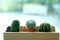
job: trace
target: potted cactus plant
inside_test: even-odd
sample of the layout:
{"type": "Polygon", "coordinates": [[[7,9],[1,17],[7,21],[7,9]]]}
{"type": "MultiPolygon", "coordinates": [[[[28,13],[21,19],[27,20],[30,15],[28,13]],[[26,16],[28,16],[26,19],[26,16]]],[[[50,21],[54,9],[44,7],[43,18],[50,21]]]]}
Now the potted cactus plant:
{"type": "Polygon", "coordinates": [[[34,29],[36,25],[35,21],[33,20],[28,20],[26,24],[27,28],[30,29],[34,29]]]}
{"type": "Polygon", "coordinates": [[[28,20],[26,23],[26,27],[25,27],[22,29],[26,32],[35,32],[35,30],[36,24],[34,20],[28,20]]]}
{"type": "Polygon", "coordinates": [[[20,24],[21,23],[17,20],[13,20],[11,26],[10,25],[10,30],[13,32],[19,32],[20,24]]]}
{"type": "Polygon", "coordinates": [[[51,25],[48,23],[42,23],[39,28],[39,31],[42,32],[50,32],[51,30],[51,25]]]}

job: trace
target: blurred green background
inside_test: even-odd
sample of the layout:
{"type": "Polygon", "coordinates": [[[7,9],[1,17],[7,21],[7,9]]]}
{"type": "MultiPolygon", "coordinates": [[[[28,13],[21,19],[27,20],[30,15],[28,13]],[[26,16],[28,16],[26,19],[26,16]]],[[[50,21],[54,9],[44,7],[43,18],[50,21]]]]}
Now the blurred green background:
{"type": "Polygon", "coordinates": [[[43,5],[47,5],[52,4],[59,3],[59,0],[0,0],[0,12],[11,12],[15,11],[22,12],[23,10],[23,6],[26,2],[27,4],[30,3],[39,4],[43,5]]]}

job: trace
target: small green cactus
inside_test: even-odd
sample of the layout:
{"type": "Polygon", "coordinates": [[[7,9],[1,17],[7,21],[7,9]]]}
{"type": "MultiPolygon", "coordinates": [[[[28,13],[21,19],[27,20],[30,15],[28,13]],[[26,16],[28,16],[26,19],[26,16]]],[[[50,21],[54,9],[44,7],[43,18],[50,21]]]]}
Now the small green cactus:
{"type": "Polygon", "coordinates": [[[6,32],[10,32],[10,26],[8,26],[6,30],[6,32]]]}
{"type": "Polygon", "coordinates": [[[42,32],[50,32],[51,30],[51,25],[48,23],[42,23],[40,26],[40,27],[39,31],[42,32]]]}
{"type": "Polygon", "coordinates": [[[18,32],[20,27],[20,22],[17,20],[13,20],[10,28],[12,32],[18,32]]]}
{"type": "Polygon", "coordinates": [[[26,24],[27,28],[30,29],[34,29],[36,25],[35,21],[33,20],[28,20],[26,24]]]}

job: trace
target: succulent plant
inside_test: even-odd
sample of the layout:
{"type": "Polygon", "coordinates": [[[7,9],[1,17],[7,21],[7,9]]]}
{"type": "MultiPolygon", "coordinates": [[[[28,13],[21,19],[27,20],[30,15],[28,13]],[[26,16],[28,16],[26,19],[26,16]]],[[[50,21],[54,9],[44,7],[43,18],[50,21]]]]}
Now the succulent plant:
{"type": "Polygon", "coordinates": [[[13,20],[11,25],[10,30],[13,32],[18,32],[20,27],[20,22],[17,20],[13,20]]]}
{"type": "Polygon", "coordinates": [[[48,23],[42,23],[40,26],[39,31],[42,32],[50,32],[51,30],[51,25],[48,23]]]}
{"type": "Polygon", "coordinates": [[[26,23],[27,28],[30,29],[34,29],[36,25],[35,21],[33,20],[28,20],[26,23]]]}
{"type": "Polygon", "coordinates": [[[10,26],[8,26],[6,30],[6,32],[10,32],[10,26]]]}

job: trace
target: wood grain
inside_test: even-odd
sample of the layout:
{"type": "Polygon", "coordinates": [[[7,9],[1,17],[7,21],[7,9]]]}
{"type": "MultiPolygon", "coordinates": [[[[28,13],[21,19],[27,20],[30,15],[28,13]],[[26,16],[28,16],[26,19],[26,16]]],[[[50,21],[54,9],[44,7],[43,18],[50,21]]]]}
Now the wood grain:
{"type": "Polygon", "coordinates": [[[59,40],[59,33],[53,32],[5,32],[4,35],[4,40],[59,40]]]}

